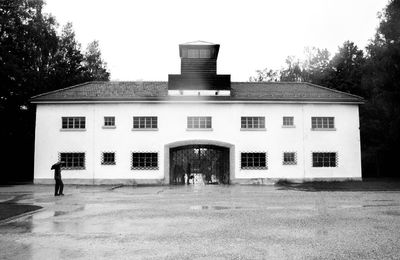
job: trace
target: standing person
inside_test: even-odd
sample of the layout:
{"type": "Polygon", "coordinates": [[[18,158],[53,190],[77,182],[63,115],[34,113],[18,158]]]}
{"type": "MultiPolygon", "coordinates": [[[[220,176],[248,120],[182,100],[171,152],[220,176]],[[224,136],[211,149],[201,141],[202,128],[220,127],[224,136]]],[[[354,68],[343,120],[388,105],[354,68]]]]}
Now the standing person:
{"type": "Polygon", "coordinates": [[[63,163],[64,162],[60,161],[52,165],[51,169],[54,170],[55,188],[55,196],[63,196],[63,188],[64,186],[61,177],[61,168],[63,163]]]}
{"type": "MultiPolygon", "coordinates": [[[[189,163],[188,162],[186,174],[187,176],[187,184],[190,184],[190,179],[194,178],[193,177],[191,174],[191,164],[189,163]]],[[[193,182],[194,184],[194,181],[193,182]]]]}

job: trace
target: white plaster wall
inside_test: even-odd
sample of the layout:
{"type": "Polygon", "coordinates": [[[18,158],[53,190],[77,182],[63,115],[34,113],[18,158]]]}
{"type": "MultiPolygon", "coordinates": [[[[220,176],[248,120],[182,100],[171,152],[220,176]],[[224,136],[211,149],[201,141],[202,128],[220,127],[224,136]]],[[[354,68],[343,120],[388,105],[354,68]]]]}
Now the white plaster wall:
{"type": "Polygon", "coordinates": [[[358,109],[358,105],[328,104],[274,104],[226,103],[222,104],[188,103],[126,103],[112,104],[37,104],[35,159],[35,181],[52,178],[53,174],[49,167],[58,160],[58,152],[86,152],[86,170],[63,170],[63,179],[125,179],[144,180],[164,178],[164,150],[166,145],[176,142],[190,140],[208,140],[234,144],[234,163],[232,175],[235,179],[267,178],[303,179],[308,178],[361,178],[361,164],[358,109]],[[159,170],[131,170],[131,155],[133,151],[144,152],[159,152],[159,170]],[[240,170],[240,152],[268,152],[268,170],[240,170]],[[338,168],[312,168],[311,161],[313,151],[338,152],[338,168]],[[158,116],[158,131],[132,131],[132,116],[158,116]],[[240,131],[240,116],[266,116],[266,131],[240,131]],[[212,131],[190,131],[186,129],[187,116],[212,116],[212,131]],[[86,131],[61,131],[61,116],[86,116],[86,131]],[[311,131],[311,116],[334,116],[336,131],[311,131]],[[101,165],[101,152],[116,152],[116,165],[101,165]],[[284,151],[297,153],[297,165],[282,165],[284,151]],[[116,116],[116,129],[103,129],[103,116],[116,116]],[[294,116],[295,128],[282,128],[282,116],[294,116]]]}

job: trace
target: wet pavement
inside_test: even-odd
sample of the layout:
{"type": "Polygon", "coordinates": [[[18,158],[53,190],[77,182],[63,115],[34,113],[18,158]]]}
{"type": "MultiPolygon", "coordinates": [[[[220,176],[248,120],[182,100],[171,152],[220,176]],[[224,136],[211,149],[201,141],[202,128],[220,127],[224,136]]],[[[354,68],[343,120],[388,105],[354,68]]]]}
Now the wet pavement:
{"type": "Polygon", "coordinates": [[[12,200],[16,203],[37,205],[44,208],[37,212],[0,225],[0,259],[273,259],[400,259],[400,191],[357,191],[311,192],[281,189],[273,186],[221,186],[125,187],[115,188],[99,186],[66,186],[64,197],[53,197],[53,186],[25,185],[12,187],[0,187],[0,198],[2,202],[12,200]]]}

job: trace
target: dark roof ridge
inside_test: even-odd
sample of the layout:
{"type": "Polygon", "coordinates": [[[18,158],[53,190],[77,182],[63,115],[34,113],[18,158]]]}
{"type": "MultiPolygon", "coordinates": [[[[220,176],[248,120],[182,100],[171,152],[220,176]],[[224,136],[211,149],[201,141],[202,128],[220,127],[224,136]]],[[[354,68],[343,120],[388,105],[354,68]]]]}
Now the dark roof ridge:
{"type": "Polygon", "coordinates": [[[239,81],[235,82],[233,81],[230,83],[235,83],[244,84],[242,83],[251,84],[304,84],[322,89],[334,92],[351,96],[361,100],[364,100],[364,98],[360,96],[353,94],[345,92],[330,88],[319,85],[313,83],[307,82],[301,82],[295,81],[297,82],[285,81],[261,81],[255,82],[243,81],[239,81]]]}
{"type": "Polygon", "coordinates": [[[50,91],[40,94],[36,95],[31,97],[30,100],[44,96],[50,94],[57,93],[63,91],[68,90],[79,87],[95,83],[99,84],[106,83],[134,83],[153,82],[166,83],[169,81],[139,81],[141,80],[135,81],[120,81],[116,80],[112,81],[102,81],[96,80],[94,81],[89,81],[81,83],[75,85],[60,89],[58,89],[50,91]]]}
{"type": "Polygon", "coordinates": [[[309,85],[315,87],[331,91],[342,94],[345,94],[359,99],[364,100],[364,98],[360,96],[353,94],[345,92],[330,88],[321,86],[319,85],[307,82],[304,82],[304,83],[309,85]]]}
{"type": "MultiPolygon", "coordinates": [[[[88,81],[83,83],[78,84],[68,87],[60,89],[58,89],[51,91],[36,95],[31,97],[30,99],[34,99],[42,96],[59,92],[66,90],[69,90],[74,88],[79,87],[90,84],[91,83],[95,82],[97,81],[88,81]]],[[[102,81],[98,81],[97,82],[101,82],[102,81]]]]}

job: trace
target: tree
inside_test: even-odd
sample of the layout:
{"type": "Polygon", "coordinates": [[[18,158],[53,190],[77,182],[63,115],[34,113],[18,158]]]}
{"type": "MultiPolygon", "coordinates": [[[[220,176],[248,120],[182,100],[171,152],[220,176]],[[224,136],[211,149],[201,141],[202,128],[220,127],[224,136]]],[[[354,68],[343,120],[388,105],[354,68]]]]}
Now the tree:
{"type": "Polygon", "coordinates": [[[0,162],[3,168],[0,180],[26,180],[26,173],[31,174],[33,166],[34,130],[34,110],[29,103],[29,97],[46,88],[46,81],[48,80],[49,68],[57,48],[56,22],[54,18],[49,15],[42,14],[43,0],[5,0],[0,2],[0,80],[1,84],[0,93],[0,114],[3,123],[0,129],[0,136],[3,148],[0,152],[0,162]],[[7,171],[7,166],[11,165],[18,166],[18,170],[7,171]]]}
{"type": "Polygon", "coordinates": [[[52,65],[51,76],[53,85],[52,83],[51,89],[55,89],[64,88],[73,85],[86,81],[85,76],[85,69],[83,65],[84,56],[81,52],[81,45],[76,41],[75,37],[75,33],[73,29],[72,23],[67,23],[62,29],[61,37],[59,37],[58,48],[54,58],[54,62],[52,65]]]}
{"type": "Polygon", "coordinates": [[[0,182],[15,181],[31,181],[33,176],[34,129],[35,123],[35,107],[29,103],[30,97],[40,93],[81,83],[95,77],[90,72],[86,74],[86,68],[83,63],[84,57],[80,50],[80,45],[75,39],[75,35],[71,24],[67,24],[63,29],[61,36],[56,33],[56,21],[54,17],[42,13],[43,0],[1,0],[0,5],[0,114],[3,123],[0,129],[0,136],[3,147],[0,151],[0,160],[3,170],[0,176],[0,182]]]}
{"type": "Polygon", "coordinates": [[[319,84],[323,81],[326,76],[326,74],[330,59],[330,52],[326,49],[321,49],[314,47],[307,47],[304,49],[305,59],[302,63],[301,61],[302,73],[302,80],[300,81],[310,82],[315,84],[319,84]]]}
{"type": "Polygon", "coordinates": [[[400,0],[391,0],[388,4],[383,12],[380,16],[380,23],[374,39],[367,48],[367,58],[363,80],[363,88],[368,91],[368,100],[365,106],[365,111],[369,112],[362,115],[361,126],[363,150],[364,151],[363,164],[367,172],[376,172],[382,175],[400,176],[392,170],[397,168],[398,150],[400,143],[400,0]]]}
{"type": "Polygon", "coordinates": [[[353,42],[347,41],[342,45],[329,63],[325,71],[325,77],[321,79],[321,83],[328,87],[342,91],[358,95],[364,96],[365,92],[362,88],[361,84],[364,66],[365,62],[365,58],[362,50],[359,50],[357,46],[353,42]]]}
{"type": "Polygon", "coordinates": [[[262,70],[256,70],[257,75],[255,76],[251,76],[249,79],[250,82],[274,82],[278,81],[279,77],[279,72],[271,69],[266,68],[262,70]]]}
{"type": "Polygon", "coordinates": [[[281,69],[280,74],[280,81],[294,82],[298,82],[303,81],[302,74],[302,70],[300,60],[295,58],[294,56],[288,56],[285,62],[286,62],[286,68],[281,69]]]}
{"type": "Polygon", "coordinates": [[[94,41],[90,43],[89,44],[84,55],[84,58],[83,65],[85,69],[85,78],[88,80],[94,80],[107,81],[109,80],[110,74],[107,70],[107,64],[102,60],[101,56],[101,52],[99,48],[99,45],[98,41],[94,41]]]}

